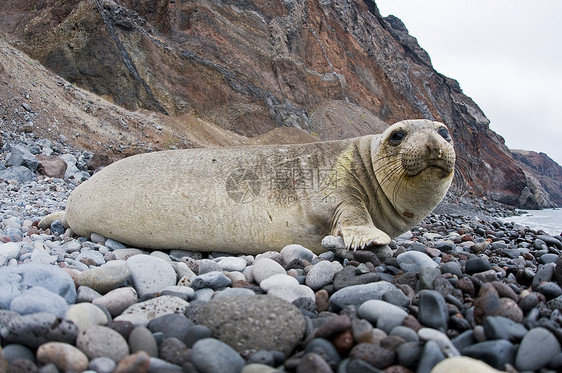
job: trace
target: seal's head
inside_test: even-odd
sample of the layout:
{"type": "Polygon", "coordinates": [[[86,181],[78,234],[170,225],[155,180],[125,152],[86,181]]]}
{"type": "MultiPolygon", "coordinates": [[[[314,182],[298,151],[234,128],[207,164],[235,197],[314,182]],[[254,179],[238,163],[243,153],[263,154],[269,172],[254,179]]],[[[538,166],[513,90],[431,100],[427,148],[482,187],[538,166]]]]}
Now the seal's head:
{"type": "Polygon", "coordinates": [[[455,154],[451,136],[446,126],[442,123],[426,120],[405,120],[390,126],[372,145],[371,153],[374,172],[382,192],[402,218],[411,222],[420,222],[442,200],[452,182],[455,162],[455,154]]]}

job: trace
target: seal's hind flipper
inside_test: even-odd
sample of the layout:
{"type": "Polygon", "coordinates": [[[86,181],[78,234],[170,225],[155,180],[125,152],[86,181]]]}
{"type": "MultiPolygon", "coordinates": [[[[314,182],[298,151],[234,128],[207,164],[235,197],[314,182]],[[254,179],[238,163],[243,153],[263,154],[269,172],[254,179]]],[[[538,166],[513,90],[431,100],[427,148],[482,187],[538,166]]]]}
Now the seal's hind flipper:
{"type": "Polygon", "coordinates": [[[66,214],[63,210],[58,212],[52,213],[48,215],[41,219],[38,225],[39,229],[46,229],[50,227],[53,222],[57,220],[61,222],[65,228],[69,228],[69,226],[66,218],[66,214]]]}

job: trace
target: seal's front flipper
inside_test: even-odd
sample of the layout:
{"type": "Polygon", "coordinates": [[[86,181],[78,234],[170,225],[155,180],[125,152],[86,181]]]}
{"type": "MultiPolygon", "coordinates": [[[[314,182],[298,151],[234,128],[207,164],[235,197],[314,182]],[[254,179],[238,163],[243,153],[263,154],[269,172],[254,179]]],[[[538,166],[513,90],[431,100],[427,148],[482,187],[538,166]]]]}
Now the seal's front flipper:
{"type": "Polygon", "coordinates": [[[66,214],[63,210],[59,212],[53,213],[46,216],[42,219],[40,221],[38,225],[39,229],[46,229],[50,227],[53,222],[57,220],[61,222],[65,228],[69,228],[69,226],[66,218],[66,214]]]}
{"type": "Polygon", "coordinates": [[[349,226],[340,228],[340,235],[343,237],[346,248],[350,250],[364,249],[366,247],[376,245],[385,245],[390,243],[391,239],[387,234],[373,226],[349,226]]]}
{"type": "Polygon", "coordinates": [[[385,232],[375,227],[369,214],[365,208],[359,203],[355,204],[349,204],[341,203],[336,209],[332,217],[331,234],[342,236],[345,244],[346,248],[352,250],[363,249],[368,246],[379,245],[385,245],[390,243],[391,239],[385,232]]]}

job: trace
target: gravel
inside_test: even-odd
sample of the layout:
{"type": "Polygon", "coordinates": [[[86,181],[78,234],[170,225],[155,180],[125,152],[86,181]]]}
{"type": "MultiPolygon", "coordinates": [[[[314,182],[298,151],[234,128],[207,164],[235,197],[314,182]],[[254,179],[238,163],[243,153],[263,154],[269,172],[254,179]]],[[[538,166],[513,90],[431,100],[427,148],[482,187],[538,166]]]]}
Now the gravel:
{"type": "Polygon", "coordinates": [[[78,237],[58,223],[40,230],[37,220],[49,213],[64,209],[66,198],[79,182],[89,177],[88,162],[92,154],[67,148],[62,144],[25,135],[4,135],[0,164],[0,317],[1,362],[15,371],[21,368],[49,371],[162,371],[207,372],[298,371],[341,372],[386,370],[396,372],[423,371],[493,371],[490,369],[550,372],[562,369],[562,238],[496,219],[513,211],[488,202],[461,199],[460,207],[447,202],[409,232],[393,240],[390,245],[354,253],[343,250],[339,237],[324,238],[326,253],[318,256],[297,243],[255,256],[181,251],[144,251],[98,235],[78,237]],[[47,176],[41,163],[47,155],[54,166],[64,164],[64,177],[47,176]]]}

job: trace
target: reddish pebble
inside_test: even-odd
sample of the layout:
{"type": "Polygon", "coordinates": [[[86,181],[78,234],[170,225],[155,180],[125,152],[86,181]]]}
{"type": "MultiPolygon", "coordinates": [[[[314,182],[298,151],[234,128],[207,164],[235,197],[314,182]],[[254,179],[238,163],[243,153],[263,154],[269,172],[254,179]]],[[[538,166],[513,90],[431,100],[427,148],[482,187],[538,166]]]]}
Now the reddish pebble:
{"type": "Polygon", "coordinates": [[[149,371],[150,363],[150,357],[145,351],[140,351],[136,353],[127,356],[120,361],[113,373],[146,373],[149,371]]]}
{"type": "Polygon", "coordinates": [[[315,298],[317,311],[319,312],[323,312],[328,310],[329,306],[329,295],[327,291],[323,289],[315,293],[315,298]]]}
{"type": "Polygon", "coordinates": [[[338,352],[342,353],[348,351],[352,349],[354,345],[354,340],[352,332],[348,330],[338,335],[334,338],[333,337],[332,344],[334,345],[338,352]]]}

